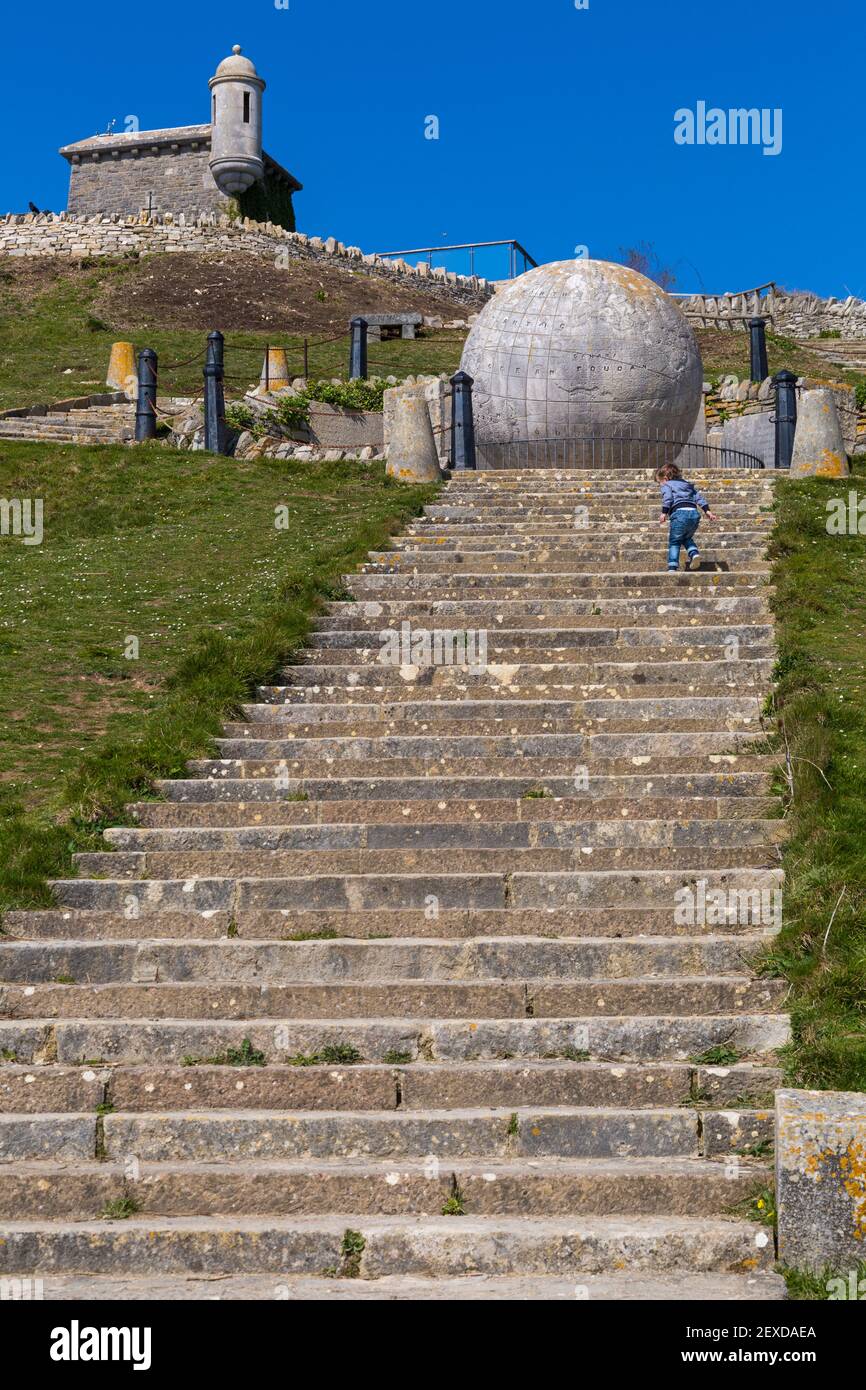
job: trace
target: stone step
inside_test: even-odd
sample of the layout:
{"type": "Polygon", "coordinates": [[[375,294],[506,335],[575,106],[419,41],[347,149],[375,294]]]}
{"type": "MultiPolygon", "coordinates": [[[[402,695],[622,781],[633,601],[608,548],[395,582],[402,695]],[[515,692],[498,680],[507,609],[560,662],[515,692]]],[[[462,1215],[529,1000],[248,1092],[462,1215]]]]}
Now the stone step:
{"type": "MultiPolygon", "coordinates": [[[[168,803],[216,803],[271,804],[301,796],[303,804],[333,800],[369,801],[402,798],[404,806],[414,800],[426,802],[443,799],[500,800],[504,797],[529,800],[574,799],[576,789],[575,776],[562,776],[562,765],[540,760],[521,761],[522,776],[504,776],[500,765],[466,775],[465,765],[423,765],[416,774],[404,771],[394,759],[382,772],[368,771],[365,777],[328,779],[308,774],[248,777],[237,775],[245,769],[237,764],[226,764],[218,776],[158,781],[155,786],[168,803]]],[[[775,758],[749,754],[711,755],[701,758],[660,758],[642,754],[637,761],[595,761],[586,789],[579,788],[588,805],[614,797],[637,798],[653,796],[685,800],[704,795],[732,800],[768,794],[775,758]]]]}
{"type": "Polygon", "coordinates": [[[738,594],[714,593],[695,596],[678,595],[663,601],[656,597],[607,597],[559,599],[515,599],[498,601],[494,598],[456,601],[422,600],[383,601],[372,603],[343,601],[328,603],[325,616],[313,619],[314,630],[335,630],[421,618],[442,619],[444,625],[458,628],[469,619],[482,620],[486,625],[516,627],[549,624],[553,618],[625,616],[633,623],[637,616],[666,617],[673,614],[690,617],[708,615],[717,620],[723,615],[730,614],[741,618],[754,615],[769,621],[769,600],[767,595],[738,594]]]}
{"type": "Polygon", "coordinates": [[[773,1268],[773,1239],[766,1229],[738,1219],[676,1216],[520,1218],[488,1217],[379,1217],[348,1214],[335,1217],[243,1218],[163,1218],[158,1222],[133,1219],[121,1222],[57,1223],[30,1220],[7,1223],[0,1252],[0,1271],[5,1275],[79,1274],[124,1275],[191,1273],[198,1275],[244,1273],[318,1275],[343,1267],[346,1231],[358,1232],[357,1272],[361,1281],[402,1274],[438,1278],[474,1273],[492,1275],[556,1275],[573,1279],[584,1274],[617,1273],[627,1258],[629,1273],[737,1272],[746,1275],[773,1268]]]}
{"type": "Polygon", "coordinates": [[[702,867],[667,871],[626,869],[576,872],[401,875],[381,874],[239,879],[233,877],[189,878],[171,881],[99,880],[73,879],[55,881],[54,888],[60,906],[131,912],[132,903],[140,917],[155,911],[238,911],[253,908],[276,908],[304,912],[324,909],[357,911],[393,908],[427,908],[433,898],[438,909],[528,908],[542,911],[561,907],[592,908],[607,906],[676,910],[675,894],[686,887],[699,902],[701,891],[749,895],[781,891],[784,876],[779,868],[707,870],[702,867]]]}
{"type": "MultiPolygon", "coordinates": [[[[74,866],[83,878],[147,881],[225,877],[250,879],[261,876],[271,879],[328,876],[435,874],[442,866],[443,848],[432,847],[346,850],[308,849],[266,849],[90,852],[74,855],[74,866]]],[[[708,847],[686,843],[676,846],[579,844],[558,848],[478,848],[448,850],[449,875],[525,873],[566,873],[587,868],[604,871],[618,868],[672,870],[691,867],[699,857],[703,870],[771,867],[781,858],[776,848],[766,840],[747,846],[733,844],[708,847]]]]}
{"type": "Polygon", "coordinates": [[[568,1018],[442,1019],[427,1013],[421,1018],[212,1019],[75,1019],[67,1013],[59,1019],[0,1020],[0,1046],[25,1066],[57,1061],[62,1064],[180,1065],[184,1059],[204,1062],[231,1049],[242,1049],[247,1038],[268,1064],[320,1055],[325,1049],[354,1049],[359,1061],[380,1062],[396,1054],[432,1062],[460,1062],[557,1059],[588,1053],[593,1061],[639,1062],[688,1061],[718,1047],[732,1048],[741,1059],[774,1064],[776,1051],[790,1041],[790,1022],[783,1013],[739,1013],[708,1015],[575,1016],[568,1018]]]}
{"type": "Polygon", "coordinates": [[[394,978],[373,982],[277,983],[217,982],[70,984],[1,984],[0,995],[4,1016],[11,1021],[73,1018],[81,1020],[257,1019],[437,1017],[445,1019],[544,1019],[659,1015],[663,1007],[671,1016],[773,1012],[787,995],[785,981],[738,975],[682,977],[643,977],[571,981],[540,979],[513,981],[425,981],[394,978]]]}
{"type": "MultiPolygon", "coordinates": [[[[493,824],[501,826],[604,821],[616,822],[670,820],[671,800],[662,796],[656,797],[635,785],[634,795],[603,799],[575,795],[570,798],[453,799],[442,802],[431,800],[387,800],[277,801],[246,803],[224,802],[139,802],[125,808],[133,825],[147,829],[233,830],[243,828],[272,829],[326,825],[367,826],[389,825],[450,827],[459,838],[458,826],[493,824]]],[[[771,797],[707,795],[678,798],[676,825],[704,821],[764,820],[778,813],[778,799],[771,797]]],[[[142,847],[137,842],[117,837],[136,832],[119,826],[105,833],[120,848],[142,847]]]]}
{"type": "MultiPolygon", "coordinates": [[[[511,1111],[486,1105],[482,1108],[407,1112],[289,1111],[111,1112],[103,1117],[104,1155],[117,1163],[134,1154],[140,1162],[197,1162],[359,1158],[398,1161],[432,1155],[443,1164],[462,1157],[486,1159],[723,1157],[729,1155],[728,1137],[734,1112],[697,1111],[684,1106],[673,1109],[531,1108],[511,1111]]],[[[0,1116],[0,1153],[26,1160],[44,1157],[51,1130],[68,1132],[69,1116],[0,1116]]],[[[736,1112],[733,1126],[741,1137],[754,1135],[756,1143],[766,1142],[773,1134],[773,1112],[736,1112]]],[[[75,1126],[90,1126],[91,1155],[96,1147],[96,1118],[73,1117],[75,1126]]],[[[86,1157],[67,1148],[66,1158],[86,1157]]]]}
{"type": "Polygon", "coordinates": [[[768,685],[774,662],[768,657],[714,660],[712,648],[696,647],[690,651],[689,661],[612,662],[550,663],[486,664],[483,668],[470,666],[404,667],[376,664],[354,667],[305,664],[284,669],[286,684],[257,687],[258,701],[282,703],[305,700],[311,703],[369,701],[365,691],[387,692],[387,703],[433,696],[438,703],[442,695],[435,692],[459,691],[461,704],[470,699],[503,701],[516,698],[522,691],[525,700],[572,701],[575,695],[648,691],[652,694],[682,693],[683,687],[695,692],[768,685]]]}
{"type": "Polygon", "coordinates": [[[689,821],[680,808],[678,819],[632,817],[606,820],[555,821],[551,819],[463,822],[435,821],[428,824],[415,822],[299,825],[223,828],[107,829],[103,837],[118,850],[127,852],[216,851],[253,849],[296,850],[440,848],[458,851],[480,848],[663,847],[695,846],[720,847],[767,845],[783,842],[787,824],[781,819],[766,820],[701,818],[689,821]]]}
{"type": "Polygon", "coordinates": [[[546,939],[644,936],[657,937],[696,937],[702,935],[747,935],[768,929],[752,922],[752,913],[747,903],[736,917],[716,923],[712,914],[698,913],[696,922],[680,921],[670,907],[663,909],[617,907],[533,909],[441,909],[434,918],[428,908],[381,908],[374,913],[348,910],[233,909],[173,910],[146,903],[139,913],[138,897],[130,897],[123,910],[49,910],[7,913],[3,923],[10,940],[120,939],[136,941],[156,939],[212,940],[228,936],[248,940],[270,940],[423,938],[444,940],[522,935],[546,939]]]}
{"type": "MultiPolygon", "coordinates": [[[[587,573],[603,574],[632,573],[635,567],[666,569],[666,545],[661,537],[655,547],[635,548],[619,556],[601,552],[596,559],[580,549],[567,552],[558,547],[539,547],[531,553],[494,550],[472,554],[462,562],[458,554],[439,554],[422,551],[388,551],[370,552],[370,560],[361,567],[361,573],[388,576],[406,573],[420,575],[445,574],[453,584],[455,569],[485,579],[488,573],[525,573],[535,575],[540,572],[570,576],[587,573]]],[[[717,542],[701,551],[702,571],[708,574],[722,572],[730,566],[747,566],[755,574],[770,574],[771,564],[763,559],[764,545],[720,547],[717,542]]]]}
{"type": "Polygon", "coordinates": [[[718,715],[745,714],[751,717],[762,708],[758,692],[743,694],[739,684],[718,688],[707,682],[700,695],[694,687],[678,688],[673,696],[649,693],[638,683],[612,695],[610,687],[598,686],[583,698],[562,699],[490,698],[495,691],[479,689],[474,700],[447,698],[411,699],[424,692],[406,689],[403,700],[371,702],[369,686],[365,702],[356,691],[356,703],[276,700],[242,706],[244,720],[224,724],[222,733],[232,741],[250,735],[256,738],[296,738],[320,725],[349,724],[388,731],[396,725],[426,731],[426,724],[443,725],[443,733],[463,733],[470,724],[472,733],[486,728],[495,734],[505,731],[571,733],[578,722],[612,718],[686,718],[687,722],[718,715]]]}
{"type": "Polygon", "coordinates": [[[467,942],[438,940],[398,940],[276,942],[232,939],[191,941],[180,944],[147,938],[138,943],[67,940],[48,947],[42,943],[0,942],[0,980],[6,983],[53,983],[59,976],[95,984],[126,982],[219,982],[273,984],[301,982],[380,982],[391,979],[428,981],[517,980],[613,980],[624,977],[743,976],[744,969],[768,940],[766,932],[736,937],[707,935],[701,938],[541,940],[516,936],[508,940],[476,938],[467,942]]]}
{"type": "Polygon", "coordinates": [[[22,1065],[7,1062],[0,1066],[0,1111],[20,1114],[94,1112],[99,1105],[111,1104],[116,1111],[146,1111],[219,1109],[316,1110],[416,1110],[494,1106],[658,1107],[767,1108],[783,1074],[776,1068],[746,1063],[715,1067],[686,1062],[630,1063],[571,1061],[408,1062],[391,1060],[386,1063],[284,1065],[244,1066],[225,1064],[114,1066],[22,1065]]]}
{"type": "MultiPolygon", "coordinates": [[[[736,638],[741,645],[765,643],[773,641],[772,623],[746,623],[736,620],[736,615],[726,615],[728,620],[700,622],[676,623],[676,614],[666,615],[665,626],[648,617],[646,622],[617,628],[590,622],[569,627],[523,629],[498,627],[495,631],[495,643],[504,648],[539,648],[545,644],[553,651],[584,647],[643,648],[652,651],[678,645],[682,659],[684,628],[688,633],[688,645],[725,644],[736,638]]],[[[360,627],[355,629],[310,632],[307,649],[313,651],[347,648],[369,648],[378,656],[383,646],[379,631],[360,627]]],[[[430,666],[457,663],[427,661],[430,666]]],[[[396,662],[387,661],[379,664],[397,666],[396,662]]],[[[480,664],[476,655],[474,664],[480,664]]]]}
{"type": "MultiPolygon", "coordinates": [[[[586,629],[585,639],[575,646],[550,648],[534,645],[522,646],[489,641],[483,664],[460,665],[459,648],[450,647],[456,656],[454,661],[419,663],[407,667],[381,663],[379,658],[380,648],[372,645],[355,647],[307,648],[298,653],[298,664],[283,669],[281,677],[287,681],[304,668],[312,668],[320,680],[325,675],[336,676],[340,667],[346,679],[365,669],[410,673],[408,679],[435,679],[436,670],[454,669],[467,679],[491,681],[491,692],[520,676],[521,670],[546,666],[551,673],[550,681],[558,681],[556,672],[562,668],[569,670],[592,663],[598,667],[612,665],[629,665],[644,669],[656,665],[663,670],[676,660],[678,650],[683,670],[700,679],[701,661],[734,664],[741,660],[772,659],[776,654],[775,642],[770,638],[745,642],[734,630],[723,638],[715,635],[706,638],[699,627],[689,627],[676,642],[671,640],[669,646],[653,646],[649,637],[645,644],[608,643],[606,636],[600,641],[594,640],[592,628],[586,629]]],[[[449,648],[443,645],[443,657],[449,648]]],[[[724,619],[717,629],[723,630],[724,619]]]]}
{"type": "Polygon", "coordinates": [[[97,1221],[112,1202],[131,1196],[138,1217],[326,1215],[343,1211],[382,1215],[423,1214],[438,1216],[457,1190],[464,1214],[471,1216],[580,1216],[724,1215],[769,1183],[768,1169],[748,1159],[737,1165],[706,1158],[663,1157],[578,1159],[540,1158],[529,1164],[496,1155],[480,1163],[461,1158],[446,1162],[401,1158],[399,1170],[365,1160],[227,1160],[220,1163],[218,1184],[212,1163],[196,1161],[136,1161],[134,1182],[128,1179],[128,1165],[107,1160],[100,1163],[24,1161],[0,1168],[0,1220],[14,1220],[26,1211],[30,1219],[70,1222],[97,1221]]]}
{"type": "Polygon", "coordinates": [[[654,569],[597,572],[584,569],[570,573],[530,570],[459,574],[447,573],[427,574],[358,572],[342,576],[343,589],[358,600],[434,597],[454,601],[478,595],[488,599],[501,597],[562,598],[591,596],[598,592],[612,596],[630,590],[639,594],[679,595],[686,589],[696,594],[725,593],[765,593],[769,585],[769,568],[740,567],[735,570],[712,570],[670,572],[658,566],[658,555],[654,569]]]}
{"type": "MultiPolygon", "coordinates": [[[[429,531],[420,528],[392,538],[389,554],[411,554],[429,551],[453,553],[468,560],[476,555],[505,552],[515,556],[547,550],[568,554],[579,548],[580,555],[587,558],[636,551],[667,550],[667,535],[659,524],[642,526],[637,522],[625,523],[620,518],[615,535],[611,536],[589,531],[576,543],[576,528],[559,533],[514,535],[506,524],[501,529],[479,534],[452,533],[448,531],[429,531]]],[[[739,527],[721,533],[715,527],[711,534],[701,529],[697,535],[707,553],[734,547],[757,550],[767,544],[765,531],[739,527]]]]}
{"type": "Polygon", "coordinates": [[[44,1301],[150,1302],[155,1301],[266,1301],[270,1299],[306,1301],[550,1301],[583,1299],[597,1301],[781,1301],[787,1297],[784,1278],[767,1270],[749,1275],[697,1273],[581,1275],[579,1286],[569,1277],[472,1275],[447,1278],[389,1276],[373,1279],[342,1279],[287,1275],[235,1276],[188,1274],[131,1277],[67,1276],[53,1273],[43,1292],[44,1301]]]}

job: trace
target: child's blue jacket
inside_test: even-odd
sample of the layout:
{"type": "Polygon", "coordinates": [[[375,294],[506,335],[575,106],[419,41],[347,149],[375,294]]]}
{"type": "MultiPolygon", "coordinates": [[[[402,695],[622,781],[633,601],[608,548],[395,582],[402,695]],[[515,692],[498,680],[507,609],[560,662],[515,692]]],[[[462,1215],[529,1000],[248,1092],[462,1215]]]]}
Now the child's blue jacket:
{"type": "Polygon", "coordinates": [[[682,507],[698,507],[705,511],[709,509],[709,503],[703,494],[689,481],[685,479],[674,479],[664,483],[661,488],[662,498],[662,513],[668,516],[682,507]]]}

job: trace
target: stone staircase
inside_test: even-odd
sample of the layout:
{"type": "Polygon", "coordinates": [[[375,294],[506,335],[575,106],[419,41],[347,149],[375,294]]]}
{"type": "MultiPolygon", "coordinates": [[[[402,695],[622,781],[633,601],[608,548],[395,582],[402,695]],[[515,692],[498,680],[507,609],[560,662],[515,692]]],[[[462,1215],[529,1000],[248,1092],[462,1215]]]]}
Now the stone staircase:
{"type": "Polygon", "coordinates": [[[30,440],[42,442],[97,444],[128,443],[134,439],[135,417],[135,405],[125,401],[121,403],[64,409],[62,405],[38,408],[38,413],[6,413],[0,416],[0,440],[30,440]]]}
{"type": "Polygon", "coordinates": [[[345,582],[352,601],[329,604],[300,660],[226,728],[216,757],[196,761],[156,799],[130,808],[133,827],[107,830],[108,851],[79,856],[80,878],[56,884],[58,910],[8,914],[1,949],[0,1274],[44,1278],[46,1297],[387,1299],[782,1298],[771,1230],[750,1220],[750,1199],[770,1182],[775,1051],[788,1037],[782,982],[754,975],[751,963],[775,930],[763,920],[682,921],[676,891],[776,891],[782,823],[769,789],[774,758],[755,748],[774,653],[764,549],[773,495],[770,474],[703,474],[725,528],[704,532],[704,570],[668,576],[655,487],[646,473],[486,473],[457,476],[405,535],[345,582]],[[384,630],[423,642],[423,631],[487,634],[486,665],[381,664],[384,630]]]}

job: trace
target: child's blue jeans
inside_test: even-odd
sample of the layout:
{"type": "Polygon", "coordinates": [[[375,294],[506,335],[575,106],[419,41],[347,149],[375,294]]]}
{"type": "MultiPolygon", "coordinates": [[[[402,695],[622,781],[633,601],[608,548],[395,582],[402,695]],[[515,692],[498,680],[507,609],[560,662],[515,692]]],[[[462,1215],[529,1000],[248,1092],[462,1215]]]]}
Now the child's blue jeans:
{"type": "Polygon", "coordinates": [[[674,512],[670,518],[668,558],[668,570],[679,570],[681,547],[685,547],[689,558],[699,553],[694,537],[700,523],[700,513],[696,508],[684,507],[674,512]]]}

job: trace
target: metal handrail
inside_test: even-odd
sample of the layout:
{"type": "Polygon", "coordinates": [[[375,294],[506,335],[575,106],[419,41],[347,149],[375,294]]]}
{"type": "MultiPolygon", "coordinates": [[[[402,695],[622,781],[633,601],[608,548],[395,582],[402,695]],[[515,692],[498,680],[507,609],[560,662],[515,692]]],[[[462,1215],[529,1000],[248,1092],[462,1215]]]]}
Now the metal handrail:
{"type": "Polygon", "coordinates": [[[756,456],[722,446],[702,444],[660,431],[655,435],[616,435],[594,434],[569,438],[560,437],[503,441],[476,441],[478,469],[536,468],[590,469],[601,468],[626,469],[656,468],[665,463],[676,462],[682,467],[712,467],[755,470],[764,468],[763,461],[756,456]]]}
{"type": "Polygon", "coordinates": [[[474,274],[474,252],[479,249],[505,246],[510,248],[510,261],[511,273],[510,278],[514,278],[516,273],[516,255],[523,256],[525,271],[527,264],[535,268],[538,263],[515,238],[495,241],[487,241],[422,247],[375,253],[381,258],[402,257],[416,255],[426,255],[432,268],[432,258],[434,254],[450,251],[468,250],[470,254],[470,275],[474,274]]]}

